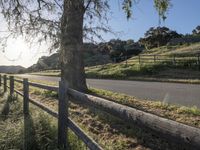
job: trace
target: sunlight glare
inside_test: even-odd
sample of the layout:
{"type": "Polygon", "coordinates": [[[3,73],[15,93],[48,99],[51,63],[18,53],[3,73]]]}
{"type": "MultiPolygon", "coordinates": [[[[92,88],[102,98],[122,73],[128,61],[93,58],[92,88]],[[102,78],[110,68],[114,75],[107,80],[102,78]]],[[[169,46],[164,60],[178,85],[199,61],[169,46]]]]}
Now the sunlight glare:
{"type": "Polygon", "coordinates": [[[16,39],[9,39],[5,48],[5,52],[2,52],[2,48],[1,46],[0,59],[0,65],[20,65],[25,67],[29,67],[30,66],[34,63],[36,63],[37,59],[43,55],[48,55],[48,54],[47,50],[46,53],[44,50],[45,48],[41,46],[41,49],[38,49],[38,47],[34,47],[30,48],[30,47],[22,38],[18,38],[16,39]],[[40,50],[43,49],[43,52],[40,50]]]}

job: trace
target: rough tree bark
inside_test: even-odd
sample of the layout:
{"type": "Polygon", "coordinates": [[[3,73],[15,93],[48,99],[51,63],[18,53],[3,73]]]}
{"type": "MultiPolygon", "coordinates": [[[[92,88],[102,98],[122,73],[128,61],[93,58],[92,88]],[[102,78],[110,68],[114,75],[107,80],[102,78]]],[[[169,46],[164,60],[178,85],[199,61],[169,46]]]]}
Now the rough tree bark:
{"type": "Polygon", "coordinates": [[[64,0],[64,9],[62,18],[61,23],[61,51],[60,55],[61,69],[61,76],[62,80],[64,80],[68,82],[70,88],[72,88],[80,91],[84,91],[87,89],[85,75],[84,68],[83,55],[83,51],[82,47],[83,43],[83,27],[84,7],[84,1],[82,0],[64,0]]]}

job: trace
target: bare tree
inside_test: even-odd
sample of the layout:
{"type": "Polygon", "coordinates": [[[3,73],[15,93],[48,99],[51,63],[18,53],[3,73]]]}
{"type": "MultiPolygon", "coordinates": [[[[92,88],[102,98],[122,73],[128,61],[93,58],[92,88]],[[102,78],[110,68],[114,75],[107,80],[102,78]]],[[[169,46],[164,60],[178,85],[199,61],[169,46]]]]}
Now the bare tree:
{"type": "MultiPolygon", "coordinates": [[[[60,51],[61,75],[62,79],[67,81],[72,88],[83,91],[87,89],[86,84],[84,69],[83,57],[82,50],[83,38],[93,40],[93,35],[101,39],[101,36],[99,35],[99,31],[109,32],[111,30],[107,25],[107,13],[109,10],[109,0],[1,0],[0,3],[1,12],[3,15],[8,25],[9,33],[6,38],[12,37],[16,37],[22,34],[28,42],[32,42],[33,40],[37,40],[38,42],[45,41],[51,44],[49,48],[50,51],[57,49],[60,51]]],[[[170,5],[170,0],[154,0],[155,7],[158,11],[161,18],[166,19],[166,13],[170,5]]],[[[133,4],[137,3],[137,0],[117,0],[122,3],[122,7],[127,15],[127,19],[131,17],[132,13],[131,9],[133,4]]]]}

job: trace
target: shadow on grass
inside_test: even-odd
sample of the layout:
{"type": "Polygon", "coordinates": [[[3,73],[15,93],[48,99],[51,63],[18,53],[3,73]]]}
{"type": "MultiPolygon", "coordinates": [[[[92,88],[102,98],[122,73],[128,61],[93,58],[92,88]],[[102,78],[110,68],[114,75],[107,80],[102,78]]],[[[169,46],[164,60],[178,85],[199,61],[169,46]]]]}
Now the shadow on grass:
{"type": "MultiPolygon", "coordinates": [[[[132,149],[136,148],[136,149],[141,146],[147,148],[149,148],[155,150],[169,150],[167,149],[174,150],[181,149],[194,150],[190,146],[184,143],[179,143],[178,141],[174,141],[166,136],[162,136],[158,133],[149,129],[139,125],[140,124],[133,124],[126,121],[124,121],[115,116],[109,114],[93,107],[89,107],[79,103],[78,105],[82,106],[86,108],[89,108],[88,114],[90,114],[92,118],[84,118],[86,119],[82,121],[83,124],[87,126],[87,130],[88,130],[92,133],[94,137],[99,136],[99,138],[98,139],[103,137],[105,138],[101,139],[104,140],[108,138],[112,141],[115,141],[110,145],[112,145],[112,149],[132,149]],[[107,137],[105,137],[107,135],[111,135],[107,137]]],[[[79,115],[83,115],[83,118],[88,115],[79,113],[79,115]]],[[[79,117],[82,118],[81,116],[79,117]]]]}
{"type": "Polygon", "coordinates": [[[3,120],[7,119],[10,109],[10,103],[7,99],[1,111],[1,113],[3,120]]]}
{"type": "Polygon", "coordinates": [[[32,115],[24,115],[24,138],[23,136],[24,140],[23,139],[24,143],[23,146],[24,150],[34,150],[38,149],[38,145],[37,144],[35,135],[36,135],[34,127],[33,120],[31,116],[32,115]]]}
{"type": "Polygon", "coordinates": [[[1,95],[4,95],[4,100],[5,98],[3,106],[1,110],[1,115],[3,120],[6,120],[8,117],[10,110],[10,104],[17,99],[13,96],[7,96],[5,92],[4,94],[1,95]]]}

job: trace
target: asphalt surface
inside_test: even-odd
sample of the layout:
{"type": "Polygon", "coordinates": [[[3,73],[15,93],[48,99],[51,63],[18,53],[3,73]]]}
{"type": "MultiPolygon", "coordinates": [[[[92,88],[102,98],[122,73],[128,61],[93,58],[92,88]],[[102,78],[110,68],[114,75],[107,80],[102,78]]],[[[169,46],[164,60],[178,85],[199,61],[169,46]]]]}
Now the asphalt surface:
{"type": "MultiPolygon", "coordinates": [[[[159,101],[186,106],[195,106],[199,108],[200,108],[200,85],[196,84],[190,84],[174,83],[158,82],[136,81],[113,80],[92,79],[87,79],[87,85],[90,87],[113,91],[115,92],[122,93],[136,97],[141,99],[159,101]]],[[[36,80],[40,80],[53,82],[57,82],[61,79],[58,77],[53,77],[41,76],[22,74],[24,75],[18,75],[23,78],[27,78],[36,80]]]]}

